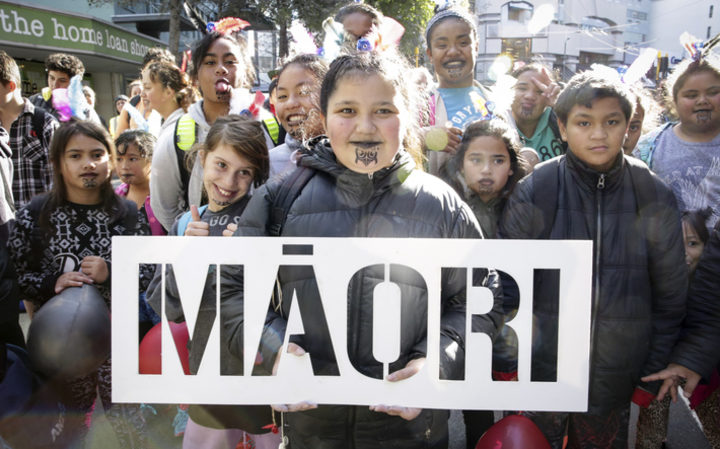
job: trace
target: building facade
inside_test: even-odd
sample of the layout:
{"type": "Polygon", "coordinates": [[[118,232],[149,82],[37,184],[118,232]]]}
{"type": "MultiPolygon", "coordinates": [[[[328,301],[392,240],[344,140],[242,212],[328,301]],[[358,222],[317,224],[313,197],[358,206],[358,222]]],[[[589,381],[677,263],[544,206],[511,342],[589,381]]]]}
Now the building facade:
{"type": "Polygon", "coordinates": [[[145,35],[125,29],[107,21],[85,14],[70,12],[72,8],[65,9],[63,3],[74,5],[84,3],[86,12],[109,13],[102,8],[91,12],[86,1],[56,1],[56,8],[37,6],[38,1],[32,4],[0,0],[0,47],[17,60],[21,70],[23,95],[28,96],[39,91],[47,85],[44,61],[49,54],[59,52],[72,54],[82,61],[86,69],[84,84],[89,85],[96,93],[96,111],[107,120],[114,115],[114,98],[125,91],[128,80],[137,78],[143,57],[148,48],[156,46],[166,46],[163,42],[145,35]]]}
{"type": "Polygon", "coordinates": [[[565,79],[597,62],[614,67],[631,63],[649,41],[652,1],[645,0],[476,0],[475,7],[479,38],[479,52],[476,70],[477,80],[487,80],[488,71],[494,60],[501,54],[510,55],[514,61],[524,61],[539,60],[559,71],[565,79]],[[551,23],[536,33],[532,33],[527,26],[537,8],[545,4],[550,4],[555,12],[551,23]]]}
{"type": "Polygon", "coordinates": [[[668,54],[671,63],[688,56],[679,41],[679,37],[685,30],[699,39],[707,40],[720,32],[720,0],[651,0],[651,15],[652,19],[649,33],[651,46],[661,51],[664,55],[668,54]]]}

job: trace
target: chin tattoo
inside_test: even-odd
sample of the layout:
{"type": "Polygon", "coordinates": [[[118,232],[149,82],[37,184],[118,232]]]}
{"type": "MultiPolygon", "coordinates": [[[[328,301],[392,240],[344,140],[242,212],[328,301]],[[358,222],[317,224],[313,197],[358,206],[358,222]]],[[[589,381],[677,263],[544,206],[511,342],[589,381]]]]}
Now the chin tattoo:
{"type": "Polygon", "coordinates": [[[702,111],[697,113],[696,118],[698,124],[704,124],[710,121],[711,119],[711,113],[708,111],[702,111]]]}
{"type": "Polygon", "coordinates": [[[378,151],[377,147],[368,149],[356,148],[355,150],[356,156],[355,163],[362,163],[365,167],[369,166],[374,163],[374,164],[378,164],[378,151]]]}
{"type": "Polygon", "coordinates": [[[97,187],[98,184],[97,183],[94,179],[83,179],[83,187],[88,188],[93,188],[97,187]]]}

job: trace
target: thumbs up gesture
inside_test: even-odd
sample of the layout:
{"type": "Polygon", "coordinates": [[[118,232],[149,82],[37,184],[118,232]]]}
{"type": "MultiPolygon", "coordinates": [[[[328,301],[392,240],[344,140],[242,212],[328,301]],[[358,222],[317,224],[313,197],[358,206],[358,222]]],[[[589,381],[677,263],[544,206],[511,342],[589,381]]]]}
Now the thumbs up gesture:
{"type": "Polygon", "coordinates": [[[191,205],[190,209],[191,213],[192,220],[188,224],[183,235],[188,236],[209,236],[209,223],[201,221],[201,218],[196,205],[191,205]]]}

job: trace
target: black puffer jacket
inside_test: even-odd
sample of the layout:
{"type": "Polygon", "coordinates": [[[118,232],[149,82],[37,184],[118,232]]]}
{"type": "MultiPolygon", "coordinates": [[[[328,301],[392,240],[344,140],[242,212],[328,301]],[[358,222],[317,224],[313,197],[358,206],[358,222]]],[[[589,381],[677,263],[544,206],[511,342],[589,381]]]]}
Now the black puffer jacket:
{"type": "MultiPolygon", "coordinates": [[[[557,207],[549,239],[593,239],[593,307],[589,409],[590,413],[603,413],[628,404],[641,376],[653,373],[665,367],[680,330],[685,311],[687,272],[684,262],[684,249],[679,215],[673,193],[655,175],[642,176],[654,183],[656,203],[638,206],[633,187],[634,180],[628,164],[640,164],[620,154],[611,169],[603,175],[591,169],[569,152],[559,161],[557,199],[557,207]]],[[[516,188],[506,207],[499,231],[501,238],[549,238],[543,234],[543,215],[536,199],[546,193],[535,190],[536,173],[524,179],[516,188]]],[[[536,307],[534,318],[540,334],[549,340],[532,342],[541,352],[539,357],[534,357],[532,367],[534,380],[553,380],[556,367],[548,342],[557,339],[557,304],[552,300],[557,283],[550,279],[540,279],[535,286],[540,302],[536,307]]],[[[656,384],[643,386],[654,392],[656,384]]]]}
{"type": "MultiPolygon", "coordinates": [[[[471,211],[453,191],[439,179],[413,169],[415,165],[407,153],[401,151],[392,165],[369,176],[353,172],[339,165],[326,140],[316,144],[311,155],[304,156],[300,163],[317,171],[291,207],[282,232],[282,236],[356,237],[480,238],[479,228],[471,211]]],[[[315,410],[285,414],[292,448],[357,448],[396,447],[401,448],[442,447],[447,445],[447,411],[426,410],[413,421],[369,411],[368,407],[338,406],[321,406],[315,410]]],[[[355,323],[348,335],[348,350],[357,370],[380,379],[382,367],[372,358],[372,297],[374,285],[384,280],[383,271],[365,272],[351,281],[348,290],[354,292],[349,302],[348,323],[355,323]]],[[[455,271],[443,279],[441,357],[443,377],[456,378],[463,368],[465,315],[465,278],[459,271],[455,271]]],[[[399,279],[393,279],[400,287],[403,299],[403,327],[401,331],[401,356],[390,368],[391,372],[403,367],[408,361],[426,355],[427,293],[412,274],[399,272],[399,279]]],[[[242,272],[226,270],[222,274],[223,290],[222,294],[224,330],[232,353],[242,355],[242,272]]],[[[265,235],[272,198],[283,181],[275,179],[257,191],[242,217],[236,236],[265,235]]],[[[302,317],[305,333],[299,344],[321,361],[315,369],[318,374],[334,372],[334,364],[321,362],[333,360],[334,355],[326,349],[323,320],[313,323],[316,314],[302,317]]],[[[272,312],[274,317],[266,323],[261,346],[264,369],[270,372],[276,354],[284,338],[290,301],[283,301],[281,314],[272,312]]],[[[496,300],[490,317],[473,323],[473,328],[494,337],[502,322],[502,304],[496,272],[483,273],[483,282],[493,290],[496,300]]],[[[299,297],[316,297],[317,284],[298,268],[279,273],[284,297],[291,297],[295,288],[299,297]]]]}
{"type": "Polygon", "coordinates": [[[693,275],[688,295],[687,306],[687,316],[684,324],[683,335],[673,351],[671,361],[684,366],[702,375],[705,379],[709,379],[713,370],[720,362],[720,221],[712,231],[703,251],[701,258],[693,275]]]}

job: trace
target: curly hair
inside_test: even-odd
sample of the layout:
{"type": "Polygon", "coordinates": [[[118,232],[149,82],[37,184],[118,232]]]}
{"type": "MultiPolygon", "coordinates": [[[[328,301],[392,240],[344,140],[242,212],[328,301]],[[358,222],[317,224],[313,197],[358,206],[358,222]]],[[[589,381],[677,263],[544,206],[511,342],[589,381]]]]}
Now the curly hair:
{"type": "Polygon", "coordinates": [[[82,61],[76,57],[72,55],[61,53],[56,53],[48,56],[45,61],[45,65],[46,71],[58,71],[66,74],[71,78],[76,75],[83,75],[85,71],[82,61]]]}
{"type": "Polygon", "coordinates": [[[138,129],[131,129],[123,132],[116,138],[114,142],[117,154],[121,156],[125,155],[130,145],[136,145],[141,157],[149,161],[151,160],[156,140],[155,136],[146,131],[138,129]]]}

